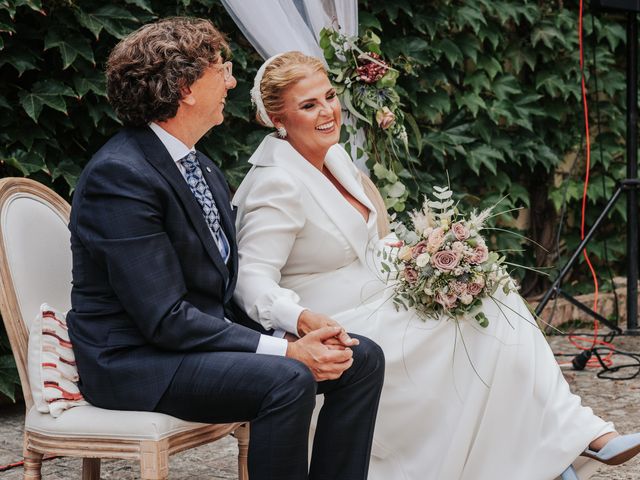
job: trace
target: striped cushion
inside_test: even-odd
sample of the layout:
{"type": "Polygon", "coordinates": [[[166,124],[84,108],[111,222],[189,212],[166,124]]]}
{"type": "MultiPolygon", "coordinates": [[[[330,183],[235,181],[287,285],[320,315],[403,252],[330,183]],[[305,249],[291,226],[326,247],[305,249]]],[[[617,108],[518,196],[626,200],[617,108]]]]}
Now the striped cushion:
{"type": "Polygon", "coordinates": [[[66,409],[75,406],[88,404],[83,398],[76,383],[79,379],[73,352],[67,329],[65,314],[56,310],[45,303],[41,305],[40,312],[32,324],[30,329],[28,353],[28,361],[29,379],[34,403],[38,411],[57,417],[66,409]]]}

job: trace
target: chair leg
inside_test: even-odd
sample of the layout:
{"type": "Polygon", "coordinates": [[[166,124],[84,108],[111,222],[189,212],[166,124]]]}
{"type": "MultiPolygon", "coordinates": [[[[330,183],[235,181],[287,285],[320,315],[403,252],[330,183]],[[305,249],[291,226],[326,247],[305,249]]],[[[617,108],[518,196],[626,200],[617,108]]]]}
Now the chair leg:
{"type": "Polygon", "coordinates": [[[23,480],[41,480],[41,471],[43,455],[44,454],[28,450],[26,446],[25,446],[23,454],[24,458],[23,480]]]}
{"type": "Polygon", "coordinates": [[[250,427],[248,422],[235,429],[234,435],[238,443],[238,474],[239,480],[249,480],[247,458],[248,460],[248,452],[250,427]]]}
{"type": "Polygon", "coordinates": [[[166,480],[169,478],[168,471],[168,460],[169,456],[168,449],[168,443],[166,439],[158,441],[142,441],[140,444],[140,450],[141,480],[166,480]]]}
{"type": "Polygon", "coordinates": [[[100,472],[101,462],[99,458],[83,458],[82,473],[82,480],[100,480],[100,472]]]}

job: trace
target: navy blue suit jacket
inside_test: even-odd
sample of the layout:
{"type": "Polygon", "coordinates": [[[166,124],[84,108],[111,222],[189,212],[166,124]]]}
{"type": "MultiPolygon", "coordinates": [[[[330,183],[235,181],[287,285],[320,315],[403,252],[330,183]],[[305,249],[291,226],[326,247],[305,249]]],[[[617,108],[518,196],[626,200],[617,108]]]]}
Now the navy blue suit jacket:
{"type": "Polygon", "coordinates": [[[87,400],[98,406],[114,409],[153,410],[165,391],[185,355],[196,351],[232,351],[255,352],[260,338],[259,333],[244,326],[223,320],[236,283],[237,261],[234,222],[227,185],[220,170],[203,154],[197,153],[203,172],[220,212],[222,226],[231,243],[231,256],[227,267],[221,257],[198,203],[174,162],[161,142],[149,128],[127,129],[121,131],[99,150],[83,171],[74,193],[70,223],[73,270],[72,308],[67,318],[81,381],[80,388],[87,400]]]}

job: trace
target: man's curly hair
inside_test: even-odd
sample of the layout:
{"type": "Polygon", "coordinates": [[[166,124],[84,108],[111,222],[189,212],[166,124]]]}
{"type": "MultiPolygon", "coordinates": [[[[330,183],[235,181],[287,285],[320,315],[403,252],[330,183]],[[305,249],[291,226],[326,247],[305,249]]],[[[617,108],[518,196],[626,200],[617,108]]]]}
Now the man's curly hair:
{"type": "Polygon", "coordinates": [[[116,45],[109,56],[106,69],[108,98],[118,117],[127,126],[143,126],[152,121],[163,121],[175,116],[182,98],[183,89],[192,85],[212,63],[229,56],[230,52],[226,38],[208,20],[184,17],[174,17],[147,24],[126,37],[116,45]]]}

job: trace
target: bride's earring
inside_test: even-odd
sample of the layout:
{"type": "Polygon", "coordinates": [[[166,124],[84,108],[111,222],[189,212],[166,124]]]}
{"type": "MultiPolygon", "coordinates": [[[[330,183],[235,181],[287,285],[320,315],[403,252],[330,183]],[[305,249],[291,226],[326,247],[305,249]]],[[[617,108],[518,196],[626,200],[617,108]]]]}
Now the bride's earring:
{"type": "Polygon", "coordinates": [[[281,127],[277,127],[277,135],[281,138],[286,138],[287,134],[287,132],[284,126],[279,126],[281,127]]]}

